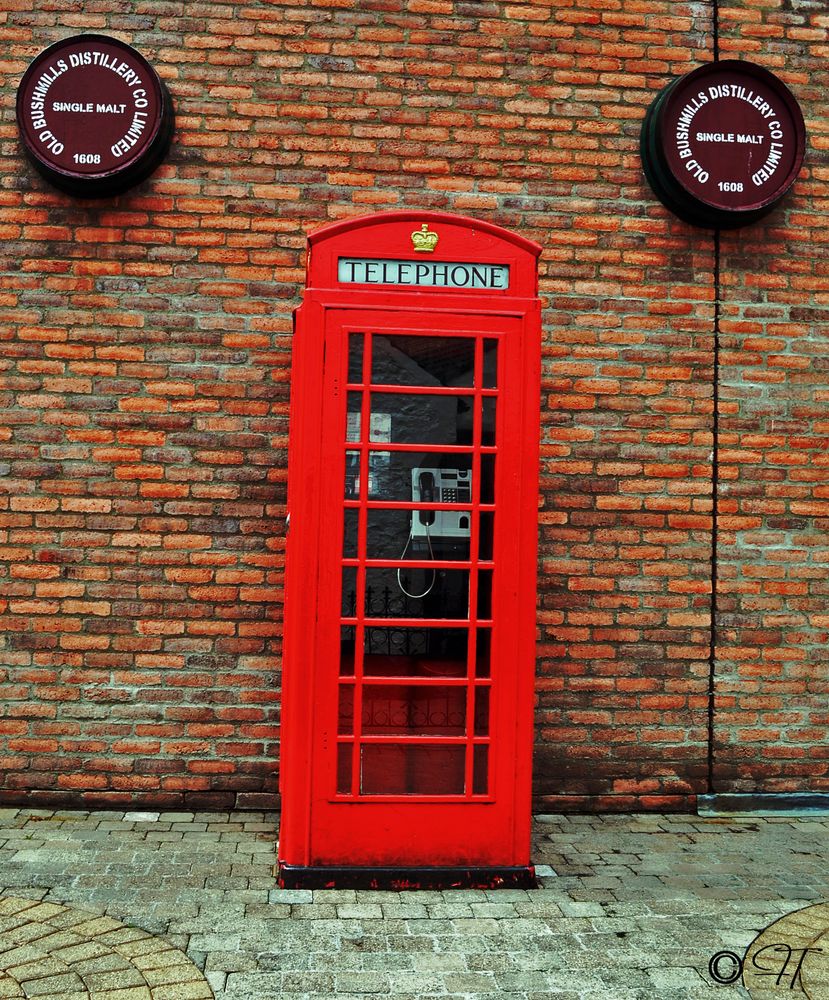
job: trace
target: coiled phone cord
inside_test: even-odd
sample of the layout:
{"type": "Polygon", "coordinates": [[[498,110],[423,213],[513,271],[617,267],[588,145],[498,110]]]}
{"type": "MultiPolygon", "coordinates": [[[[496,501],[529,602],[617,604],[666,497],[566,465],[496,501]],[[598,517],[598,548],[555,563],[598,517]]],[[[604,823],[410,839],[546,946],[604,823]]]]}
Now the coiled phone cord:
{"type": "MultiPolygon", "coordinates": [[[[432,590],[436,581],[436,572],[434,568],[431,571],[431,580],[426,590],[419,594],[413,594],[407,591],[403,585],[401,578],[401,568],[397,568],[397,580],[399,588],[404,595],[412,599],[420,599],[428,595],[432,590]]],[[[424,525],[429,552],[429,558],[434,561],[434,554],[428,525],[424,525]]],[[[411,527],[405,547],[400,557],[401,560],[405,559],[406,554],[413,539],[413,526],[411,527]]]]}

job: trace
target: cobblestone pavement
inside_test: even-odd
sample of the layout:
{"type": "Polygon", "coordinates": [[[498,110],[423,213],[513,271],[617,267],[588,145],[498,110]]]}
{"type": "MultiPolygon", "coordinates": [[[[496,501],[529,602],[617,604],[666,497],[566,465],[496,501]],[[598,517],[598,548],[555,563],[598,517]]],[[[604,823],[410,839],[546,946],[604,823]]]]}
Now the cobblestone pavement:
{"type": "Polygon", "coordinates": [[[202,973],[183,953],[160,938],[105,916],[45,901],[3,895],[0,899],[0,998],[36,997],[40,1000],[163,1000],[211,1000],[213,994],[202,973]]]}
{"type": "MultiPolygon", "coordinates": [[[[53,811],[0,809],[0,919],[27,900],[56,904],[41,913],[74,922],[75,933],[93,913],[144,933],[135,940],[157,939],[156,950],[187,956],[204,975],[218,1000],[296,1000],[390,995],[400,1000],[507,997],[513,1000],[686,1000],[756,996],[741,985],[716,985],[709,974],[708,959],[723,949],[742,956],[759,932],[783,916],[811,907],[809,920],[794,921],[791,940],[802,942],[806,925],[814,928],[813,941],[829,942],[829,894],[829,818],[704,818],[681,815],[537,816],[534,859],[542,874],[540,890],[394,892],[278,890],[273,875],[276,816],[250,813],[217,814],[53,811]]],[[[24,982],[25,991],[2,977],[3,959],[16,944],[0,924],[0,997],[47,997],[47,975],[24,982]]],[[[153,1000],[189,1000],[207,995],[202,977],[151,984],[153,1000]]],[[[790,976],[761,995],[804,996],[790,976]]],[[[135,985],[111,989],[111,1000],[133,1000],[135,985]]],[[[829,998],[819,987],[809,1000],[829,998]]],[[[725,975],[732,967],[726,959],[718,968],[725,975]]],[[[809,981],[826,982],[820,970],[809,981]]]]}

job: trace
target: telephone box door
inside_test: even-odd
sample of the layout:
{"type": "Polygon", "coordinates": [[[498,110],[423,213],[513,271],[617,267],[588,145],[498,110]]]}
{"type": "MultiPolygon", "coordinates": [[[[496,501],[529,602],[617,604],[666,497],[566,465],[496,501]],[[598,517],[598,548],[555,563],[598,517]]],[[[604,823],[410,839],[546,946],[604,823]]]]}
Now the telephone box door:
{"type": "MultiPolygon", "coordinates": [[[[490,288],[411,291],[408,286],[383,284],[381,294],[367,283],[307,292],[298,324],[292,408],[284,714],[283,818],[280,839],[280,873],[284,885],[346,885],[361,873],[366,884],[424,884],[424,880],[489,884],[528,884],[535,605],[539,318],[536,298],[494,294],[490,288]]],[[[534,277],[536,246],[493,238],[489,228],[452,216],[373,216],[376,232],[397,240],[421,219],[446,238],[447,252],[469,266],[482,247],[463,245],[471,230],[491,237],[484,254],[507,256],[514,288],[522,289],[515,269],[523,253],[534,277]]],[[[400,263],[399,243],[372,261],[400,263]]]]}

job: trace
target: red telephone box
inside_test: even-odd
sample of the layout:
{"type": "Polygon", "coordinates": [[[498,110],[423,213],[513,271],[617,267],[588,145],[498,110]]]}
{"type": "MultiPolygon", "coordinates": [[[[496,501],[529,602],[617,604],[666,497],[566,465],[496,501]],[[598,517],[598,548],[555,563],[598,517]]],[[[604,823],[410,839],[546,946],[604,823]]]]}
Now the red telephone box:
{"type": "Polygon", "coordinates": [[[310,235],[306,294],[296,314],[289,455],[289,510],[283,691],[282,812],[279,847],[282,886],[534,885],[529,856],[535,622],[540,353],[540,304],[537,295],[537,244],[487,223],[440,213],[394,212],[334,223],[310,235]]]}

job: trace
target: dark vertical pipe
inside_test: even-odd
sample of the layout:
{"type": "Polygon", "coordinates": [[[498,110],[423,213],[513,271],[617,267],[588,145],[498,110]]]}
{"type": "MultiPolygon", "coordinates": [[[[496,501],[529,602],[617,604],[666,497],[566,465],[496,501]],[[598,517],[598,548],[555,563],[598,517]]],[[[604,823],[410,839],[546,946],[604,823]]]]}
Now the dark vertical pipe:
{"type": "MultiPolygon", "coordinates": [[[[714,231],[714,265],[713,269],[714,303],[713,343],[712,487],[711,553],[710,639],[709,644],[707,782],[708,794],[714,794],[714,761],[716,658],[718,606],[718,516],[719,482],[718,454],[719,444],[719,386],[720,368],[719,359],[721,304],[721,250],[720,229],[714,231]]],[[[719,34],[719,0],[713,0],[712,18],[713,48],[713,60],[718,63],[720,57],[719,34]]]]}
{"type": "Polygon", "coordinates": [[[712,450],[712,503],[711,526],[711,579],[708,702],[708,743],[707,776],[708,794],[714,794],[714,742],[716,659],[718,605],[718,516],[719,482],[718,454],[719,438],[719,389],[720,367],[719,352],[720,342],[721,290],[720,257],[720,230],[714,230],[714,262],[713,275],[714,297],[713,337],[712,450]]]}
{"type": "Polygon", "coordinates": [[[719,43],[719,0],[713,0],[713,58],[716,63],[720,58],[719,43]]]}

